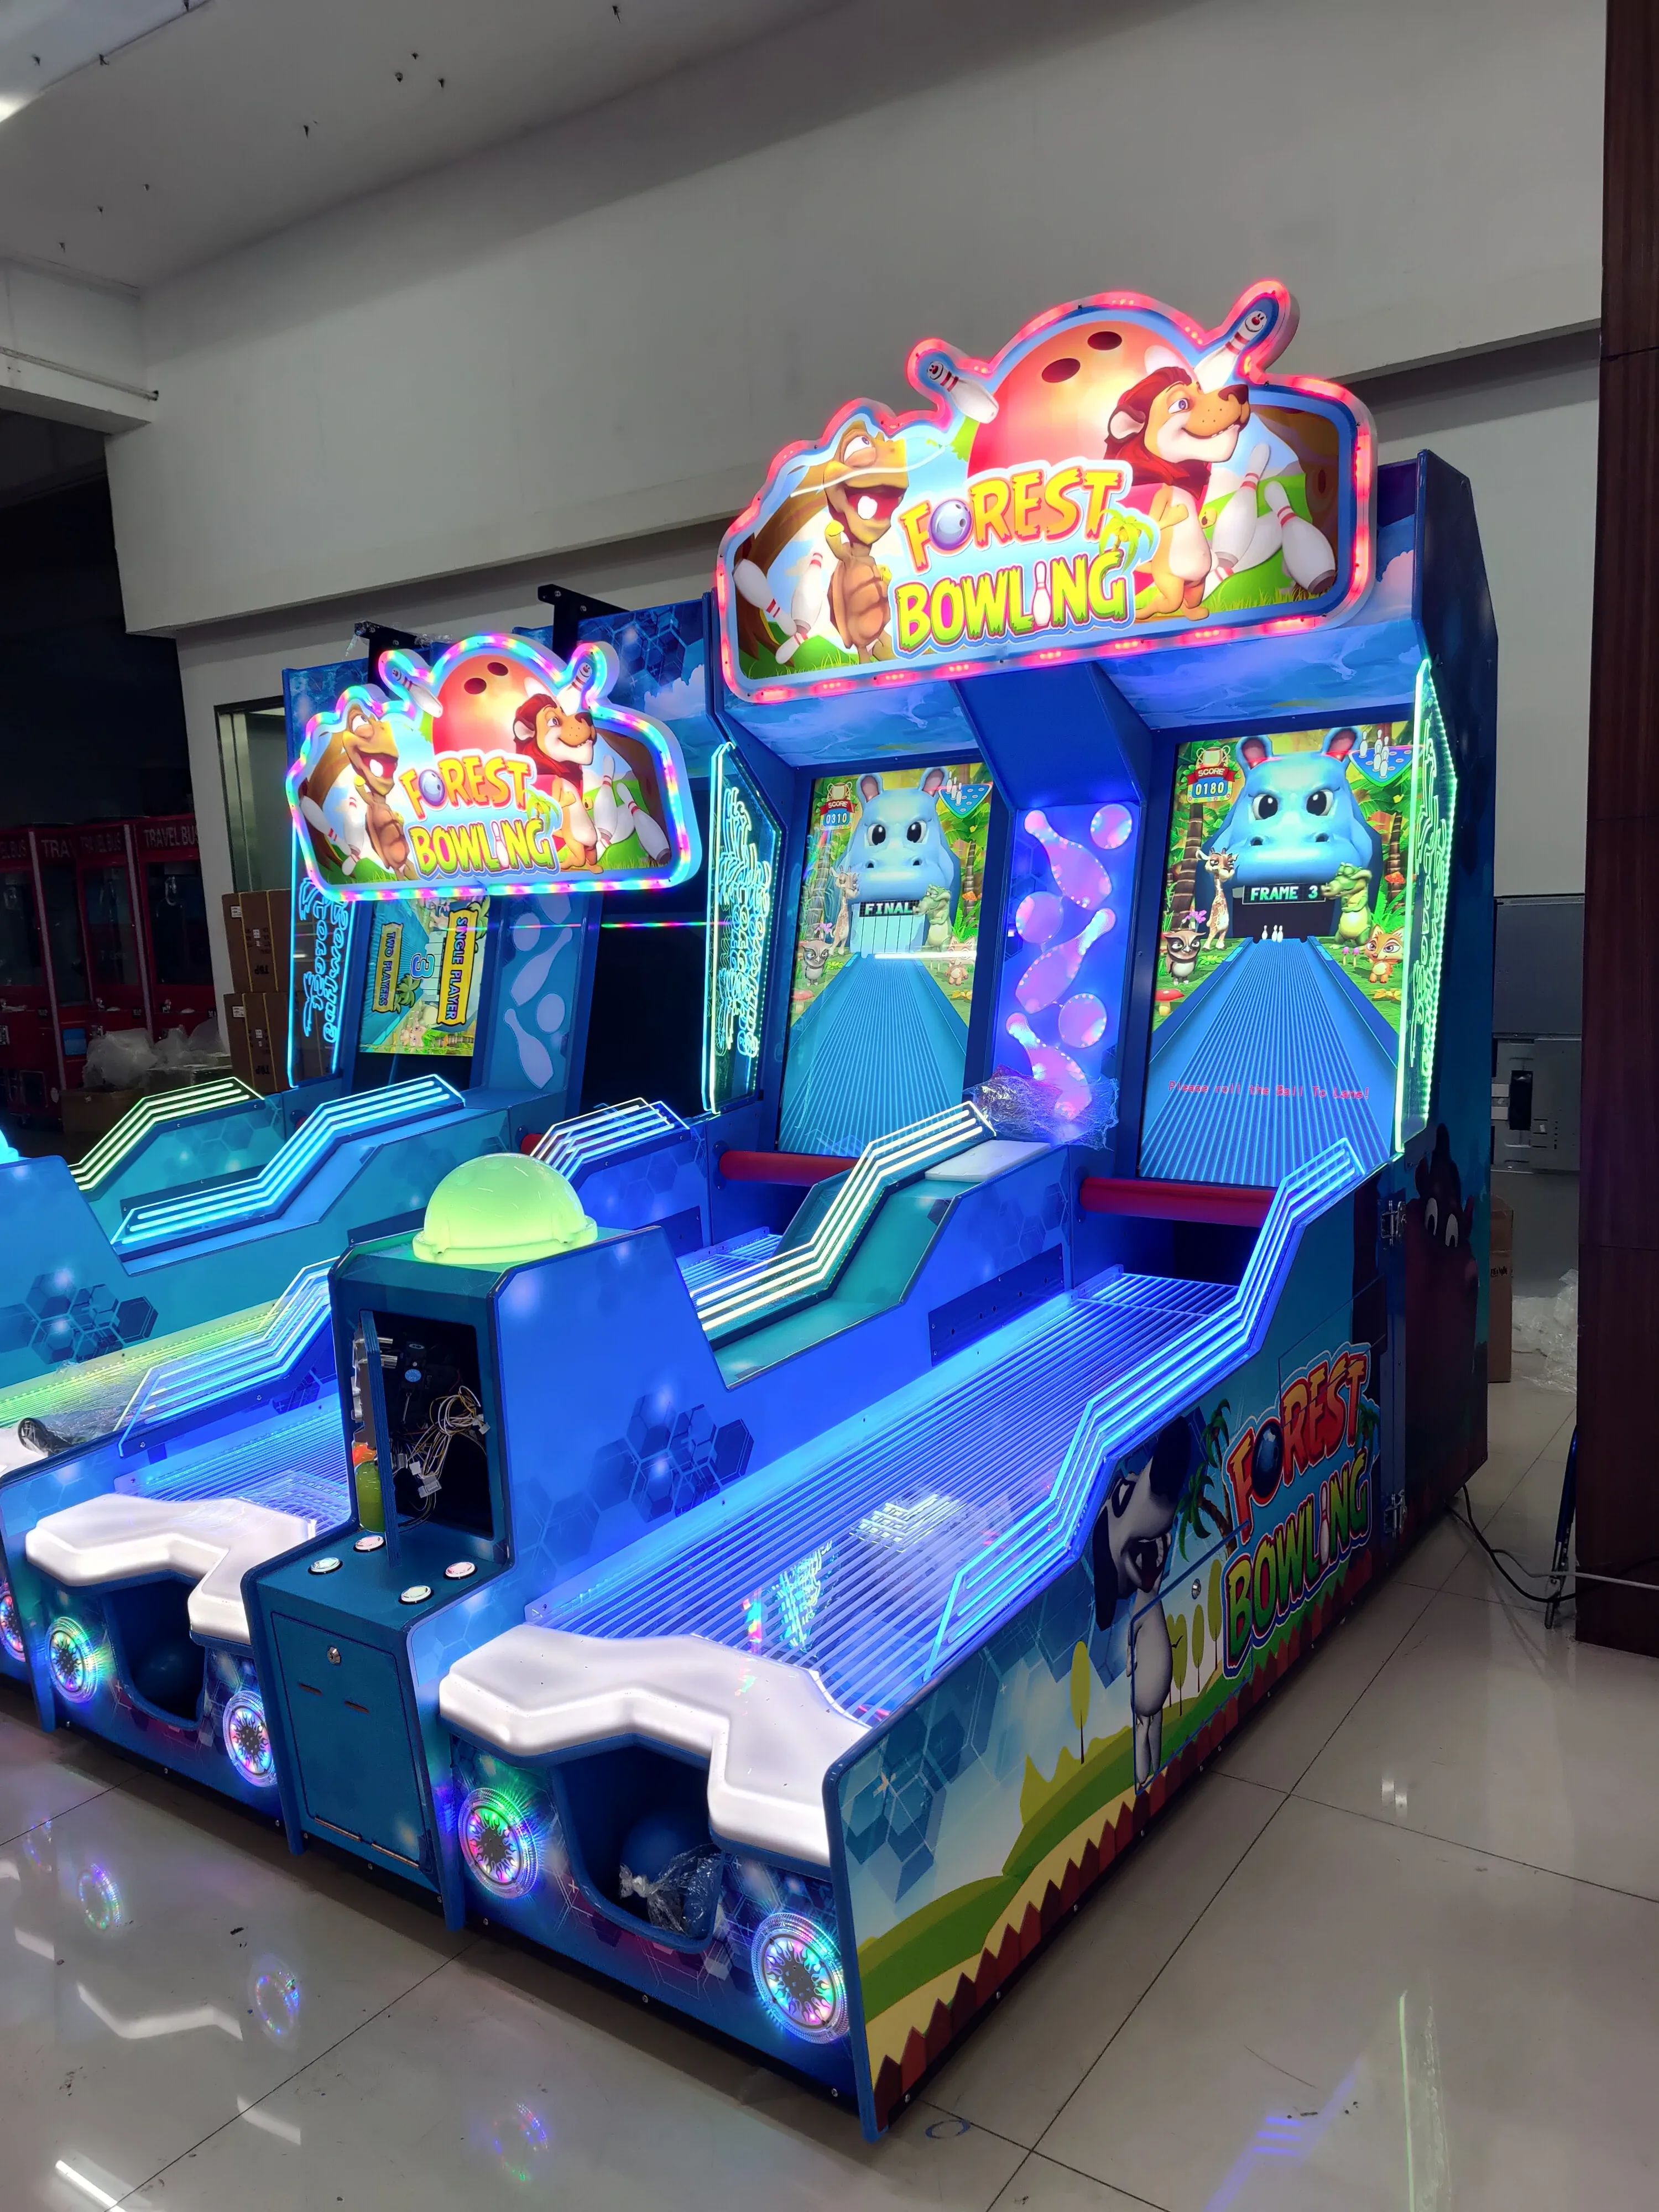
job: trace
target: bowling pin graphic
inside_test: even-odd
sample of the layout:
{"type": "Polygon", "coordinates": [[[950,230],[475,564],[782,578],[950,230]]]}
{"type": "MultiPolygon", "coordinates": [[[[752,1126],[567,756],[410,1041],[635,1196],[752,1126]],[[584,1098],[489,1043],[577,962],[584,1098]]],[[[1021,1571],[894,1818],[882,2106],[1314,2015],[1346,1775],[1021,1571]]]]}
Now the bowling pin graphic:
{"type": "Polygon", "coordinates": [[[787,634],[783,640],[774,647],[775,658],[781,666],[787,665],[798,648],[803,635],[790,615],[787,615],[773,594],[764,573],[755,562],[744,560],[736,563],[732,574],[737,591],[748,602],[761,611],[768,621],[787,634]]]}
{"type": "Polygon", "coordinates": [[[1329,542],[1316,526],[1295,512],[1281,486],[1270,481],[1263,489],[1281,530],[1285,568],[1296,584],[1316,596],[1328,588],[1336,578],[1336,558],[1329,542]]]}
{"type": "Polygon", "coordinates": [[[1078,1066],[1065,1052],[1043,1043],[1021,1013],[1011,1015],[1006,1024],[1007,1033],[1026,1051],[1036,1082],[1055,1090],[1057,1112],[1066,1120],[1077,1120],[1091,1101],[1091,1087],[1078,1066]]]}
{"type": "Polygon", "coordinates": [[[1019,1005],[1029,1013],[1042,1010],[1059,998],[1074,979],[1083,959],[1097,939],[1115,925],[1115,917],[1108,908],[1097,913],[1075,939],[1044,951],[1019,977],[1014,992],[1019,1005]]]}
{"type": "Polygon", "coordinates": [[[1058,888],[1065,896],[1091,913],[1110,895],[1110,878],[1091,853],[1068,841],[1054,829],[1040,809],[1026,814],[1024,825],[1029,833],[1039,839],[1046,853],[1058,888]]]}
{"type": "Polygon", "coordinates": [[[1234,573],[1242,574],[1271,559],[1281,550],[1282,535],[1279,517],[1275,513],[1269,511],[1258,515],[1254,532],[1246,550],[1237,562],[1234,573]]]}
{"type": "Polygon", "coordinates": [[[1218,584],[1231,575],[1250,545],[1258,521],[1256,488],[1270,458],[1270,446],[1261,441],[1250,449],[1244,477],[1226,501],[1216,520],[1212,534],[1212,580],[1218,584]]]}
{"type": "Polygon", "coordinates": [[[1048,586],[1048,562],[1045,560],[1038,560],[1035,565],[1035,587],[1031,607],[1033,622],[1037,628],[1049,627],[1052,616],[1052,601],[1048,586]]]}
{"type": "Polygon", "coordinates": [[[791,600],[791,636],[783,642],[775,656],[781,665],[787,664],[818,621],[828,593],[828,578],[824,573],[828,557],[824,549],[816,548],[805,563],[791,600]]]}
{"type": "Polygon", "coordinates": [[[1230,326],[1219,343],[1197,362],[1193,379],[1205,392],[1213,392],[1235,380],[1239,361],[1246,351],[1260,345],[1279,319],[1280,310],[1276,301],[1258,300],[1230,326]]]}
{"type": "Polygon", "coordinates": [[[913,363],[912,376],[919,389],[942,394],[961,416],[979,423],[989,423],[999,412],[998,401],[984,384],[969,373],[960,358],[942,344],[937,343],[920,352],[913,363]]]}

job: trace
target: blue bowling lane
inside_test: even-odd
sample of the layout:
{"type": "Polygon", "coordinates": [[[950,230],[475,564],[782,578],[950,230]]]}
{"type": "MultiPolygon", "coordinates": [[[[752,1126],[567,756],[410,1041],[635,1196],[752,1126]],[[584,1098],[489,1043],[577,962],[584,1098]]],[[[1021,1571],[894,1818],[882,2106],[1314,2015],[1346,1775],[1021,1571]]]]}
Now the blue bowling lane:
{"type": "Polygon", "coordinates": [[[1154,1034],[1139,1169],[1146,1177],[1274,1186],[1290,1168],[1346,1135],[1364,1161],[1382,1163],[1391,1146],[1397,1053],[1395,1030],[1316,940],[1243,941],[1154,1034]]]}

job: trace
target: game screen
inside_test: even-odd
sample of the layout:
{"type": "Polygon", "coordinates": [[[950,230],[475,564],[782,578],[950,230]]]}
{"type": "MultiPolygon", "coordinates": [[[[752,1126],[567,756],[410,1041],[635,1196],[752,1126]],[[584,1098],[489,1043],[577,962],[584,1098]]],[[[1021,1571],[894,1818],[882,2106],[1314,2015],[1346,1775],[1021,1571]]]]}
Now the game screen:
{"type": "Polygon", "coordinates": [[[828,775],[814,782],[797,927],[778,1149],[851,1157],[879,1135],[957,1104],[962,1096],[979,933],[993,785],[982,763],[973,760],[942,766],[828,775]]]}
{"type": "Polygon", "coordinates": [[[1392,1152],[1411,848],[1412,725],[1386,722],[1188,743],[1178,748],[1139,1164],[1146,1177],[1268,1186],[1345,1134],[1365,1163],[1378,1162],[1392,1152]]]}
{"type": "Polygon", "coordinates": [[[434,901],[411,898],[375,908],[358,1041],[361,1053],[468,1059],[475,1051],[477,1011],[487,934],[488,900],[434,901]]]}

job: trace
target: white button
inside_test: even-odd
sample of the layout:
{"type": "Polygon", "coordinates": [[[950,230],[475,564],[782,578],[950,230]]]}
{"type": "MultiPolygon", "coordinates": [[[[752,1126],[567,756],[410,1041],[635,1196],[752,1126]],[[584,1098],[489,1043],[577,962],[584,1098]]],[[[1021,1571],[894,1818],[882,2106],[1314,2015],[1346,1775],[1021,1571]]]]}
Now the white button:
{"type": "Polygon", "coordinates": [[[418,1604],[430,1598],[432,1592],[430,1585],[417,1583],[408,1587],[400,1593],[400,1601],[406,1605],[418,1604]]]}
{"type": "Polygon", "coordinates": [[[445,1578],[458,1581],[471,1577],[477,1571],[476,1563],[470,1560],[458,1560],[447,1566],[444,1571],[445,1578]]]}
{"type": "Polygon", "coordinates": [[[360,1553],[372,1553],[384,1547],[386,1539],[381,1534],[370,1534],[359,1537],[354,1544],[354,1550],[360,1553]]]}
{"type": "Polygon", "coordinates": [[[339,1556],[329,1555],[319,1559],[311,1563],[308,1571],[313,1575],[325,1575],[338,1570],[343,1563],[339,1556]]]}

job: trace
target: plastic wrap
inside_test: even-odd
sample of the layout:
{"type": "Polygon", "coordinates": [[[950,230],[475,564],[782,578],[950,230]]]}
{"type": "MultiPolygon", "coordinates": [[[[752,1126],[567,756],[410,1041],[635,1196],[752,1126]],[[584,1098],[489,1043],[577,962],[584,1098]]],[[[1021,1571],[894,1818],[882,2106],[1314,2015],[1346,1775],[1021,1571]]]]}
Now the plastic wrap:
{"type": "Polygon", "coordinates": [[[1526,1378],[1548,1389],[1576,1394],[1577,1379],[1578,1278],[1575,1269],[1561,1277],[1561,1288],[1553,1296],[1516,1297],[1513,1302],[1513,1352],[1516,1358],[1528,1358],[1526,1378]]]}

